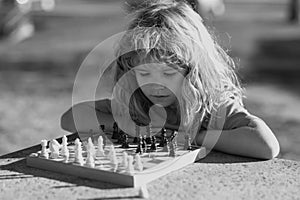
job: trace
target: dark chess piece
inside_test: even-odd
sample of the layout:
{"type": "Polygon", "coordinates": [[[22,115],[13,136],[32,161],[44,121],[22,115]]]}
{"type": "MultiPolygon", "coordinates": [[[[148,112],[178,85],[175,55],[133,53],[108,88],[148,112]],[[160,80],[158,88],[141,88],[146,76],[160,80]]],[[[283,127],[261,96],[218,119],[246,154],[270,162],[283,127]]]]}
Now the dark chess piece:
{"type": "Polygon", "coordinates": [[[147,137],[146,140],[146,144],[151,144],[151,137],[147,137]]]}
{"type": "Polygon", "coordinates": [[[125,133],[123,136],[122,147],[123,148],[129,148],[128,137],[125,133]]]}
{"type": "Polygon", "coordinates": [[[185,140],[184,149],[187,150],[192,150],[191,141],[189,140],[191,140],[189,135],[187,135],[185,136],[185,140]]]}
{"type": "Polygon", "coordinates": [[[146,136],[145,134],[144,137],[142,139],[142,147],[144,150],[145,153],[147,150],[146,136]]]}
{"type": "Polygon", "coordinates": [[[156,144],[156,140],[155,136],[152,136],[151,143],[150,151],[156,151],[157,149],[156,144]]]}
{"type": "Polygon", "coordinates": [[[133,142],[134,143],[138,143],[138,137],[134,137],[133,142]]]}
{"type": "Polygon", "coordinates": [[[159,147],[164,147],[167,143],[166,129],[164,127],[161,131],[161,139],[159,145],[159,147]]]}
{"type": "Polygon", "coordinates": [[[124,136],[127,135],[123,132],[125,131],[120,130],[119,133],[118,141],[117,142],[118,144],[122,144],[124,141],[124,136]]]}
{"type": "Polygon", "coordinates": [[[105,125],[100,125],[100,129],[104,132],[105,130],[105,125]]]}
{"type": "Polygon", "coordinates": [[[118,126],[116,122],[114,122],[113,126],[113,130],[112,139],[119,139],[120,133],[119,135],[119,130],[118,126]]]}
{"type": "Polygon", "coordinates": [[[172,134],[171,135],[170,140],[174,145],[175,150],[177,147],[177,138],[178,132],[176,130],[172,130],[172,134]]]}
{"type": "Polygon", "coordinates": [[[143,140],[140,140],[138,146],[136,150],[136,153],[143,154],[142,141],[143,140]]]}

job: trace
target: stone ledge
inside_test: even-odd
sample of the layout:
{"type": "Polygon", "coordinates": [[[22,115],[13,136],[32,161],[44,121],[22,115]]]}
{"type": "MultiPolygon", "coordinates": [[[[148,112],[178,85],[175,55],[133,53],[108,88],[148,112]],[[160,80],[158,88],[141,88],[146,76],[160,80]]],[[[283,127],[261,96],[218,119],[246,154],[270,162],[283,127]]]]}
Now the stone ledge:
{"type": "MultiPolygon", "coordinates": [[[[300,199],[300,162],[281,159],[264,160],[235,156],[214,151],[205,158],[198,162],[176,171],[169,174],[148,184],[147,187],[150,195],[150,199],[281,199],[300,199]]],[[[32,147],[8,154],[0,157],[0,199],[104,199],[138,199],[138,190],[131,188],[125,188],[121,186],[74,177],[36,169],[27,167],[24,158],[31,153],[39,149],[39,144],[32,147]]]]}

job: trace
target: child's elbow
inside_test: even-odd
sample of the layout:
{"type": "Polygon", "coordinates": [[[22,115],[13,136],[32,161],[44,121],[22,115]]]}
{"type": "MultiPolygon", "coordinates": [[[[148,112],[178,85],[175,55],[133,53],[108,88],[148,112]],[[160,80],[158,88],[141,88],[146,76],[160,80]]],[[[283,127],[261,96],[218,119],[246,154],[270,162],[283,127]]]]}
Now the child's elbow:
{"type": "Polygon", "coordinates": [[[278,141],[271,129],[268,126],[263,120],[260,120],[257,124],[256,131],[259,136],[262,140],[263,146],[263,150],[262,155],[261,153],[263,159],[272,159],[279,155],[280,150],[280,146],[278,141]]]}
{"type": "Polygon", "coordinates": [[[263,157],[265,159],[272,159],[278,156],[280,151],[280,146],[276,138],[274,141],[269,143],[269,144],[266,145],[266,149],[265,154],[263,157]]]}

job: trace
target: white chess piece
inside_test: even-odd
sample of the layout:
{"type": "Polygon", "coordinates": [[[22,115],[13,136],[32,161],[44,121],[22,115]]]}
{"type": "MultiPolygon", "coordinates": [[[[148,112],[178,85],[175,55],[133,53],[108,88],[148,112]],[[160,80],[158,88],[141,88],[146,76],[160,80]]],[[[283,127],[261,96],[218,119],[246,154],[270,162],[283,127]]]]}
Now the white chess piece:
{"type": "Polygon", "coordinates": [[[88,154],[87,156],[86,165],[93,168],[95,167],[95,162],[94,158],[92,154],[88,154]]]}
{"type": "Polygon", "coordinates": [[[110,145],[110,151],[109,149],[108,157],[112,163],[112,159],[116,154],[115,149],[113,145],[110,145]]]}
{"type": "Polygon", "coordinates": [[[47,150],[47,140],[41,140],[41,144],[42,148],[41,152],[40,157],[48,159],[49,158],[49,154],[47,150]]]}
{"type": "Polygon", "coordinates": [[[54,139],[50,141],[49,147],[51,152],[50,154],[50,158],[55,159],[56,159],[60,156],[59,155],[60,144],[54,139]]]}
{"type": "Polygon", "coordinates": [[[81,165],[82,167],[84,160],[83,162],[82,150],[81,143],[79,139],[77,138],[75,141],[75,163],[77,163],[81,165]]]}
{"type": "Polygon", "coordinates": [[[67,137],[64,135],[62,139],[62,147],[61,154],[64,158],[64,162],[68,162],[69,158],[69,151],[67,145],[68,144],[67,137]]]}
{"type": "Polygon", "coordinates": [[[143,166],[140,155],[138,154],[136,154],[135,157],[135,161],[134,168],[138,171],[142,171],[143,170],[143,166]]]}
{"type": "Polygon", "coordinates": [[[113,168],[113,171],[116,172],[118,167],[118,162],[116,154],[113,154],[111,159],[111,163],[113,168]]]}
{"type": "Polygon", "coordinates": [[[126,170],[128,174],[131,174],[131,176],[134,172],[133,160],[133,156],[129,155],[128,158],[128,163],[127,170],[126,170]]]}
{"type": "Polygon", "coordinates": [[[95,157],[95,148],[91,138],[88,138],[87,149],[86,147],[87,151],[87,154],[90,154],[94,159],[95,157]]]}
{"type": "Polygon", "coordinates": [[[128,155],[124,150],[123,155],[122,164],[125,169],[127,168],[128,164],[128,155]]]}
{"type": "Polygon", "coordinates": [[[105,154],[103,148],[103,137],[101,136],[99,136],[98,141],[98,150],[97,148],[96,156],[101,157],[101,156],[105,156],[105,154]]]}

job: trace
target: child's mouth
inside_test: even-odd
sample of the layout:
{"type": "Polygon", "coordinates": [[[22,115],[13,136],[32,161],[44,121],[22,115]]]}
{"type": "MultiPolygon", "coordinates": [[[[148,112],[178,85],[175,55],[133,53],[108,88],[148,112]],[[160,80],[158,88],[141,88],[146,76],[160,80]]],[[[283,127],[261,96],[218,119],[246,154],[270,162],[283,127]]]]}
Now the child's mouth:
{"type": "Polygon", "coordinates": [[[167,95],[151,95],[152,97],[157,98],[165,98],[169,96],[167,95]]]}

